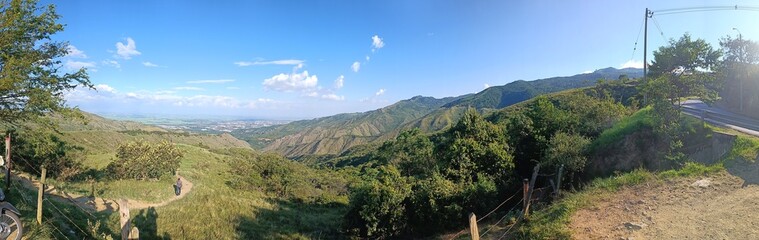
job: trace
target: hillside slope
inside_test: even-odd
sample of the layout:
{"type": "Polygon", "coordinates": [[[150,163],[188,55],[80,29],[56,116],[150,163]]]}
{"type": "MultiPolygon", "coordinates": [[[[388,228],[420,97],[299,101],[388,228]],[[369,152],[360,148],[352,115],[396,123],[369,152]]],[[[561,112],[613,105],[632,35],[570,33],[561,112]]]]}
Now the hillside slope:
{"type": "Polygon", "coordinates": [[[91,113],[82,112],[85,121],[68,120],[55,117],[55,119],[59,124],[63,139],[67,141],[83,147],[92,153],[101,153],[110,152],[118,147],[122,142],[131,140],[142,139],[150,141],[160,141],[165,140],[177,143],[192,145],[212,149],[237,148],[250,148],[249,144],[227,133],[216,135],[169,131],[165,129],[136,122],[128,121],[111,120],[91,113]]]}
{"type": "Polygon", "coordinates": [[[388,138],[387,133],[394,131],[404,124],[424,116],[434,110],[461,97],[439,99],[428,97],[417,96],[408,100],[404,100],[384,108],[362,113],[350,113],[337,115],[309,120],[298,121],[283,125],[233,132],[238,136],[249,136],[247,140],[255,146],[261,147],[266,151],[275,151],[290,156],[297,156],[309,154],[317,154],[338,153],[350,147],[388,138]]]}
{"type": "Polygon", "coordinates": [[[246,139],[253,147],[268,151],[274,151],[292,157],[314,154],[338,154],[354,146],[392,139],[401,131],[407,129],[418,128],[425,132],[434,132],[448,127],[459,119],[468,107],[473,107],[483,112],[499,109],[531,98],[539,95],[568,89],[592,86],[600,79],[609,79],[616,80],[621,74],[633,78],[642,77],[641,69],[625,69],[605,68],[593,72],[564,77],[557,77],[528,81],[519,80],[502,86],[490,87],[478,93],[440,99],[418,96],[377,110],[361,113],[342,114],[310,120],[298,121],[284,125],[233,132],[238,138],[246,139]]]}

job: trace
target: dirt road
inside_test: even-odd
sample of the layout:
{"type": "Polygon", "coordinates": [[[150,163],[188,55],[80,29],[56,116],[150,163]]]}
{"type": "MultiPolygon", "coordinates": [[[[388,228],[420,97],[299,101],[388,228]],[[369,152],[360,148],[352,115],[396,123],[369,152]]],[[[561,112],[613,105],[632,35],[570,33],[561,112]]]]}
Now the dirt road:
{"type": "Polygon", "coordinates": [[[726,171],[714,175],[673,180],[640,185],[623,189],[588,208],[580,210],[572,216],[570,227],[574,239],[746,239],[759,239],[759,184],[759,165],[755,163],[743,163],[732,166],[726,171]]]}

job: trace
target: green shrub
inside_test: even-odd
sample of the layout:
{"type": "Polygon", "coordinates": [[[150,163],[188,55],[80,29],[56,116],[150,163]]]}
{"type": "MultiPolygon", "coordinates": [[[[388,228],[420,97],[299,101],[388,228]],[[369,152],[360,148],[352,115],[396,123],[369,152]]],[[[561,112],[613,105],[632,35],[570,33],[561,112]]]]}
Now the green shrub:
{"type": "Polygon", "coordinates": [[[183,153],[171,143],[164,141],[157,143],[152,143],[142,140],[135,141],[123,144],[118,147],[116,157],[118,158],[107,166],[107,170],[115,179],[135,179],[139,180],[154,179],[159,179],[166,174],[173,174],[179,167],[180,160],[183,156],[183,153]]]}

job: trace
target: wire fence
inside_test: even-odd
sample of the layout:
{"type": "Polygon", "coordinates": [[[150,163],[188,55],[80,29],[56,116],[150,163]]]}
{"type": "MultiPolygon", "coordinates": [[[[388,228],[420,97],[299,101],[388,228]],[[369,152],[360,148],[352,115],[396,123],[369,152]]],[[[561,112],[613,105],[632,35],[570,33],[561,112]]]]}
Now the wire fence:
{"type": "MultiPolygon", "coordinates": [[[[59,207],[54,204],[54,202],[47,198],[43,198],[43,203],[47,202],[47,206],[51,206],[58,214],[60,216],[73,226],[85,236],[89,236],[89,232],[85,230],[81,227],[63,211],[59,207]]],[[[55,195],[60,198],[67,200],[80,212],[84,213],[88,221],[98,222],[99,221],[98,217],[91,213],[90,210],[84,208],[77,203],[75,199],[62,195],[55,195]]],[[[11,181],[12,186],[17,189],[23,201],[28,204],[34,206],[36,202],[33,198],[27,196],[24,190],[26,188],[16,181],[11,181]]],[[[14,159],[18,159],[22,161],[16,161],[17,163],[21,163],[36,173],[42,176],[42,173],[32,164],[25,158],[14,156],[14,159]]],[[[65,234],[51,221],[47,221],[48,225],[50,226],[63,237],[69,237],[65,234]]]]}
{"type": "MultiPolygon", "coordinates": [[[[519,190],[503,201],[497,206],[482,217],[476,220],[477,224],[478,223],[486,219],[507,203],[509,201],[522,192],[522,190],[519,190]]],[[[509,214],[509,213],[513,211],[519,206],[523,203],[524,199],[522,199],[513,206],[495,223],[490,225],[487,230],[483,232],[480,236],[483,236],[492,230],[506,218],[509,214]]],[[[469,229],[465,228],[458,232],[453,236],[448,239],[450,240],[455,239],[466,232],[469,229]]]]}

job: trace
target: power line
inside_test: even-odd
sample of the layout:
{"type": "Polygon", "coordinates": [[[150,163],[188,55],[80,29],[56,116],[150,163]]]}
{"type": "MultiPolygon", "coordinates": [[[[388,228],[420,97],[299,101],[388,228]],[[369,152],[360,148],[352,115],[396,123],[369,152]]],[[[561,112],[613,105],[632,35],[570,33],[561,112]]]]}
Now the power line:
{"type": "Polygon", "coordinates": [[[658,10],[652,12],[658,15],[665,15],[685,13],[699,12],[720,11],[740,10],[745,11],[759,11],[759,7],[755,6],[742,6],[734,5],[732,6],[707,6],[695,7],[677,8],[658,10]]]}
{"type": "Polygon", "coordinates": [[[637,45],[639,41],[640,37],[641,34],[644,26],[645,20],[645,18],[643,22],[642,20],[639,30],[639,32],[636,38],[634,45],[634,46],[630,61],[631,59],[631,62],[634,58],[635,53],[637,49],[637,45]]]}
{"type": "Polygon", "coordinates": [[[656,18],[656,17],[653,16],[651,17],[655,25],[659,31],[661,36],[666,43],[667,39],[664,34],[663,31],[660,26],[656,18]]]}

